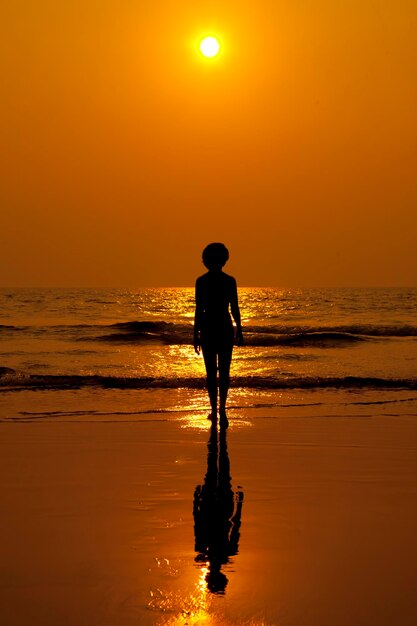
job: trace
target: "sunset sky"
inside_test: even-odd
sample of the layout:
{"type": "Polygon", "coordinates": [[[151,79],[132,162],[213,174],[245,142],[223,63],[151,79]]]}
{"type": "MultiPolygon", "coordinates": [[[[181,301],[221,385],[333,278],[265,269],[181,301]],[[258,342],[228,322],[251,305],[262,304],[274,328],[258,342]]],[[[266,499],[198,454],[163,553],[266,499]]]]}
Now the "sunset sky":
{"type": "Polygon", "coordinates": [[[286,0],[231,1],[127,0],[6,0],[0,9],[1,133],[0,204],[0,286],[191,286],[202,269],[200,251],[210,241],[222,241],[230,248],[231,260],[227,269],[245,286],[417,286],[417,3],[413,0],[286,0]],[[223,46],[219,57],[205,60],[198,51],[199,40],[206,34],[218,36],[223,46]]]}

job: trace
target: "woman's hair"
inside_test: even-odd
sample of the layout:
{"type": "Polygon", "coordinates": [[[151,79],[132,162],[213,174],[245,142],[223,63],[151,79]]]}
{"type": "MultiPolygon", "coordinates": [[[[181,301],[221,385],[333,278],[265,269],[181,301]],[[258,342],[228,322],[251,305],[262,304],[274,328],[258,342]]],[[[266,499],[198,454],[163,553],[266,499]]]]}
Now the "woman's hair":
{"type": "Polygon", "coordinates": [[[203,263],[207,269],[220,269],[225,265],[229,258],[229,251],[223,243],[211,243],[204,249],[202,255],[202,259],[203,263]]]}

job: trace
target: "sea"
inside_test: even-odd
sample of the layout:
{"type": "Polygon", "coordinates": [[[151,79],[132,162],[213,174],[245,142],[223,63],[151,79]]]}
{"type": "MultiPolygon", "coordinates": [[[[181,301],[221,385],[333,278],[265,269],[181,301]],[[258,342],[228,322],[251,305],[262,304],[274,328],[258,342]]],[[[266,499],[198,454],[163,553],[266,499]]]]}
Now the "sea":
{"type": "MultiPolygon", "coordinates": [[[[138,421],[155,418],[166,420],[182,417],[187,425],[201,425],[208,412],[203,359],[193,351],[192,328],[194,312],[194,288],[113,289],[37,288],[1,288],[0,293],[0,420],[25,422],[44,421],[138,421]]],[[[234,348],[228,410],[238,425],[245,409],[276,416],[288,415],[297,408],[308,412],[310,406],[322,407],[325,415],[362,415],[407,413],[417,415],[417,288],[364,288],[311,289],[243,288],[238,289],[244,333],[244,346],[234,348]]]]}

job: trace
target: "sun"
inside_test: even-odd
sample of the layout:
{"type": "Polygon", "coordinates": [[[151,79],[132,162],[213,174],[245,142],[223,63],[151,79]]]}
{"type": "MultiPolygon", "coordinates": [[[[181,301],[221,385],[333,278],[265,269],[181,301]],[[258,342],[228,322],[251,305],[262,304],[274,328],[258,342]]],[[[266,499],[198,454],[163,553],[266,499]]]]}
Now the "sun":
{"type": "Polygon", "coordinates": [[[207,58],[214,58],[219,54],[220,50],[220,42],[216,37],[212,36],[205,36],[200,42],[199,48],[203,56],[207,58]]]}

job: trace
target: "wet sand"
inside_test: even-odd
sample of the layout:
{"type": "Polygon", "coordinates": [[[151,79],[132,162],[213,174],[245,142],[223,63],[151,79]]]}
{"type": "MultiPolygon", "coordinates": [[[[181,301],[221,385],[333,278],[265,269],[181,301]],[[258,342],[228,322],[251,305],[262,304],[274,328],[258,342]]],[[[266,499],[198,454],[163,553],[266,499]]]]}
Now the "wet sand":
{"type": "Polygon", "coordinates": [[[239,624],[293,626],[370,626],[417,623],[417,423],[412,416],[325,417],[314,413],[314,406],[307,411],[273,420],[273,411],[237,411],[226,438],[232,488],[244,492],[238,551],[221,570],[227,578],[224,595],[207,591],[205,563],[195,563],[193,501],[196,486],[203,484],[207,468],[209,426],[203,420],[193,425],[181,418],[165,422],[158,414],[141,423],[0,423],[0,485],[1,489],[0,586],[1,624],[7,626],[119,626],[165,624],[239,624]]]}

